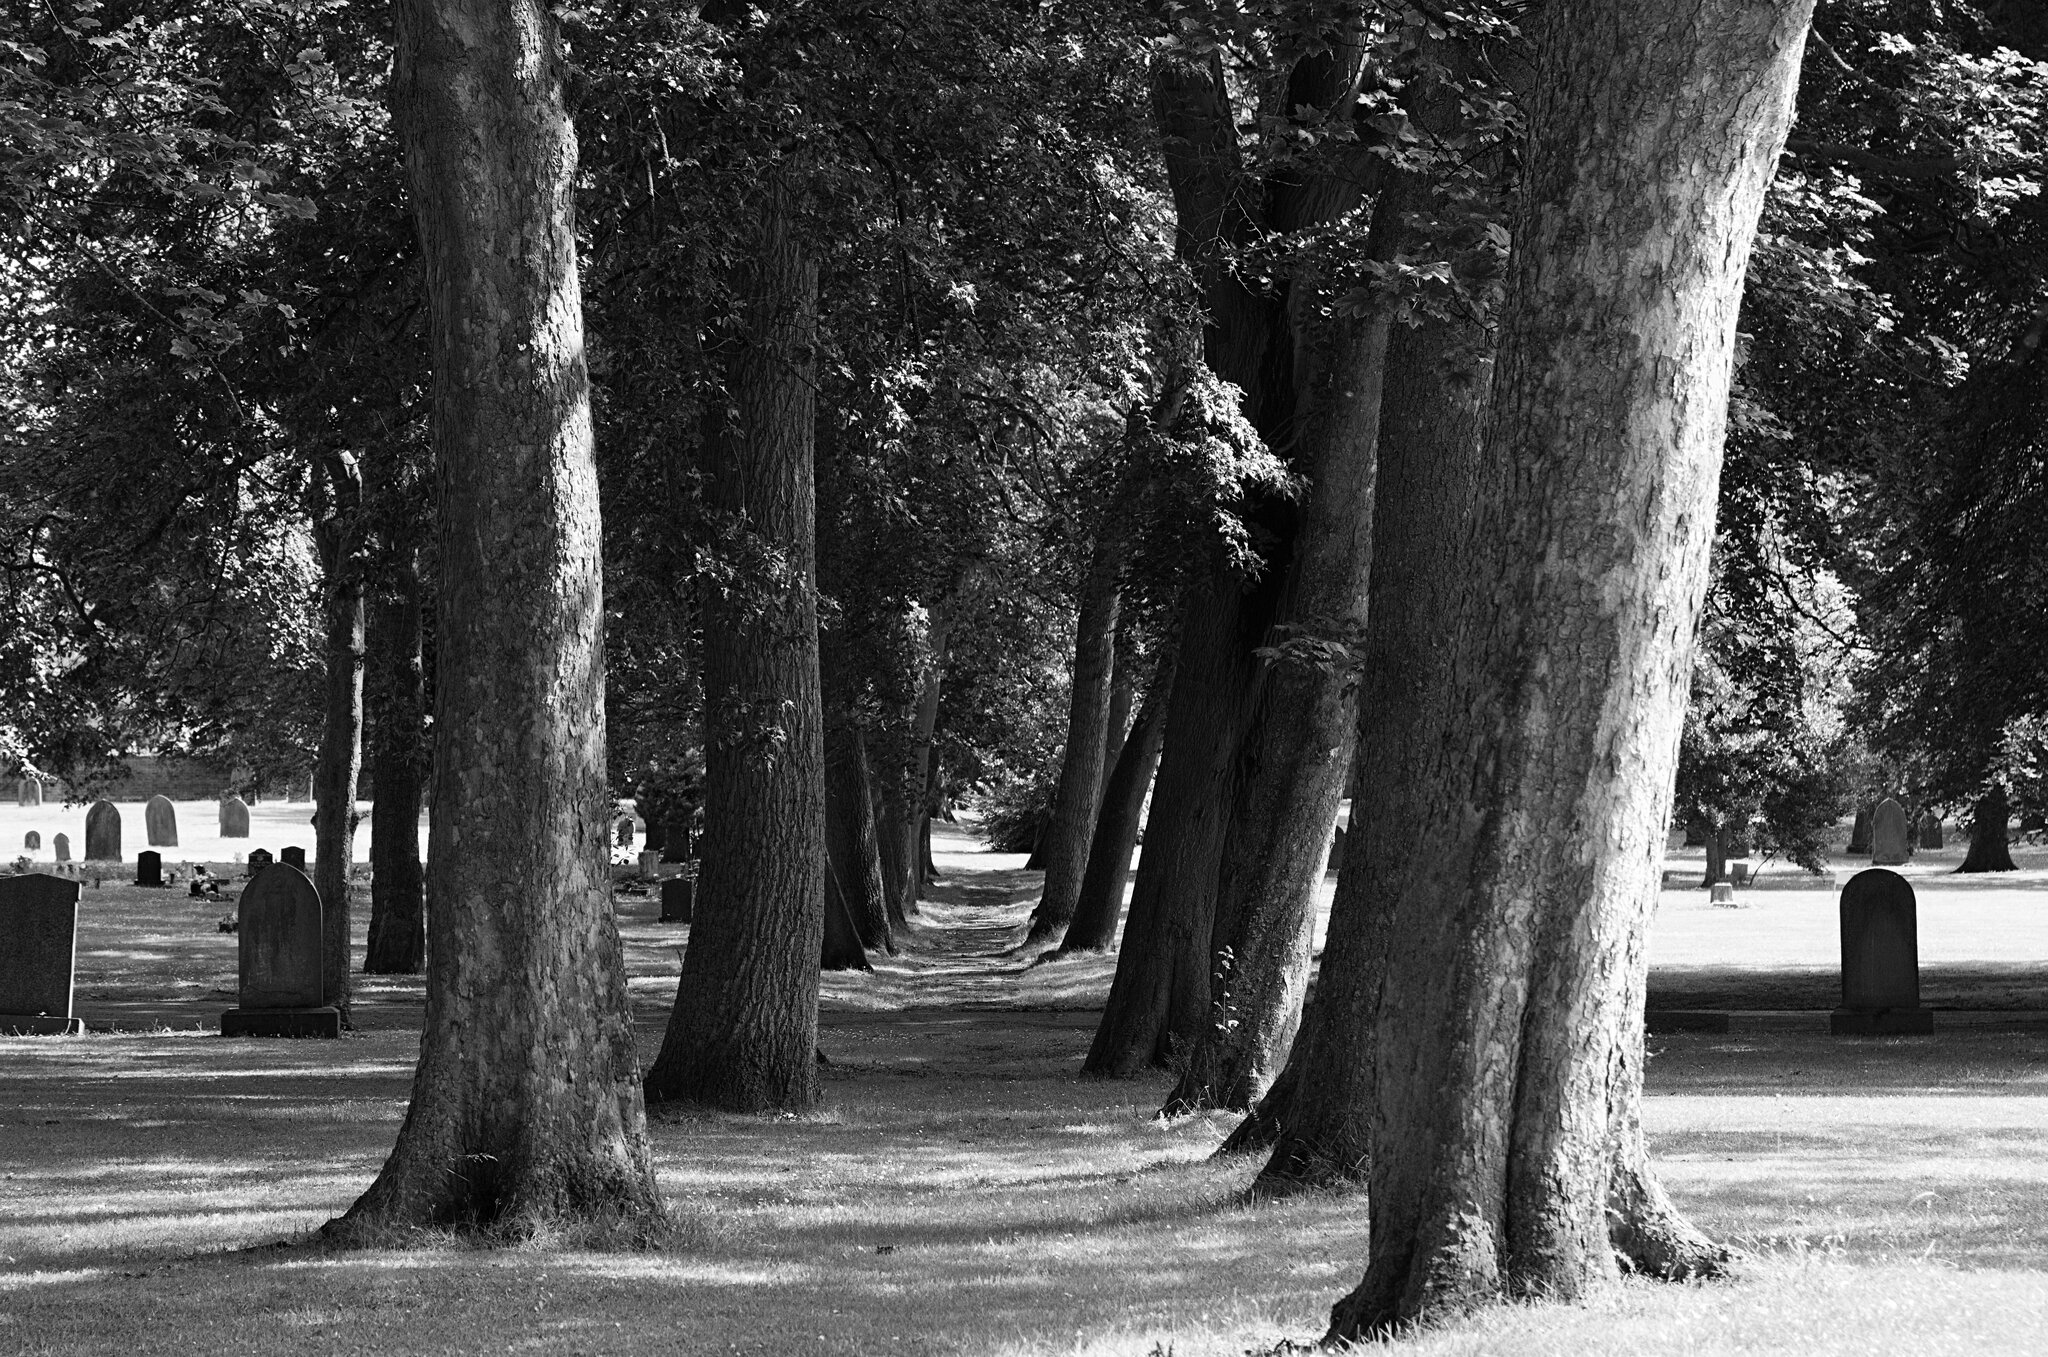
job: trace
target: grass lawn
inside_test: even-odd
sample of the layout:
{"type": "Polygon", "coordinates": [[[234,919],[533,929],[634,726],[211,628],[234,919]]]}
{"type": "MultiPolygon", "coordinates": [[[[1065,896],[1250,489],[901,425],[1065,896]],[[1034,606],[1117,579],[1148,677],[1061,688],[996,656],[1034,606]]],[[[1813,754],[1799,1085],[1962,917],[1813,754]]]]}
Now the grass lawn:
{"type": "MultiPolygon", "coordinates": [[[[1250,1206],[1241,1191],[1254,1166],[1207,1159],[1232,1119],[1153,1120],[1167,1077],[1108,1084],[1075,1078],[1112,965],[1099,957],[1039,966],[1012,955],[1036,877],[949,834],[940,863],[952,874],[913,945],[869,975],[825,978],[826,1108],[807,1118],[657,1120],[652,1131],[664,1191],[694,1226],[668,1253],[485,1252],[434,1240],[402,1253],[334,1254],[301,1241],[365,1187],[397,1133],[417,1048],[418,982],[365,984],[362,1032],[334,1043],[227,1041],[210,1034],[233,999],[234,939],[212,930],[221,905],[111,884],[86,890],[77,1010],[89,1020],[146,1030],[0,1042],[0,1353],[697,1353],[1238,1354],[1317,1336],[1330,1303],[1357,1280],[1365,1250],[1363,1201],[1333,1194],[1250,1206]]],[[[2048,1029],[2026,1020],[1911,1039],[1832,1041],[1822,1025],[1655,1039],[1646,1117],[1667,1185],[1699,1222],[1753,1254],[1741,1280],[1702,1288],[1627,1283],[1583,1306],[1509,1306],[1390,1346],[1412,1353],[2024,1353],[2048,1347],[2048,1029]]],[[[1660,970],[1799,972],[1814,924],[1800,892],[1757,892],[1747,910],[1688,913],[1696,893],[1666,891],[1656,947],[1660,970]]],[[[620,907],[645,1055],[658,1043],[685,929],[655,923],[652,899],[624,896],[620,907]]],[[[2029,965],[2048,955],[2003,952],[2043,891],[2031,881],[1957,903],[1955,965],[2029,965]]],[[[1937,886],[1925,884],[1920,919],[1927,939],[1937,886]]],[[[2045,1009],[2016,982],[2011,1008],[2045,1009]]]]}

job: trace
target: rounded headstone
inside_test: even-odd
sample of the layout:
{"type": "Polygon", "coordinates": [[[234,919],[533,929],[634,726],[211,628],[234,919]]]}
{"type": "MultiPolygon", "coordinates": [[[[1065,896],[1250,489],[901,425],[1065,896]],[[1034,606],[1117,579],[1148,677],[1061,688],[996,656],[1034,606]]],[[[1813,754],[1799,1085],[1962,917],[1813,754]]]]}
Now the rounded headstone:
{"type": "Polygon", "coordinates": [[[72,1011],[77,907],[81,892],[79,883],[42,872],[0,878],[0,933],[7,945],[0,948],[0,1015],[69,1021],[72,1011]]]}
{"type": "Polygon", "coordinates": [[[248,838],[250,833],[250,815],[248,806],[239,795],[232,795],[219,802],[219,836],[223,838],[248,838]]]}
{"type": "Polygon", "coordinates": [[[274,858],[269,850],[260,848],[252,850],[248,855],[247,860],[250,877],[254,876],[274,862],[274,858]]]}
{"type": "Polygon", "coordinates": [[[323,1002],[322,975],[322,906],[317,890],[303,872],[280,862],[261,870],[242,894],[237,904],[240,1004],[243,1009],[286,1009],[319,1007],[323,1002]]]}
{"type": "Polygon", "coordinates": [[[68,835],[60,832],[54,835],[52,842],[53,860],[60,863],[67,863],[71,861],[71,850],[68,835]]]}
{"type": "Polygon", "coordinates": [[[29,831],[25,834],[24,843],[24,849],[31,851],[38,851],[42,847],[40,834],[35,831],[29,831]]]}
{"type": "Polygon", "coordinates": [[[161,867],[161,854],[148,850],[138,853],[136,886],[161,887],[163,883],[161,867]]]}
{"type": "Polygon", "coordinates": [[[1862,1011],[1919,1007],[1916,896],[1909,882],[1900,874],[1877,867],[1857,873],[1844,887],[1839,903],[1844,1008],[1862,1011]]]}
{"type": "Polygon", "coordinates": [[[1937,850],[1944,848],[1944,827],[1940,817],[1928,810],[1920,821],[1919,834],[1920,847],[1937,850]]]}
{"type": "Polygon", "coordinates": [[[86,860],[118,862],[122,859],[121,816],[112,802],[101,799],[92,805],[86,814],[84,856],[86,860]]]}
{"type": "Polygon", "coordinates": [[[1872,816],[1871,853],[1874,866],[1904,865],[1910,855],[1907,837],[1908,821],[1903,807],[1894,799],[1886,798],[1875,809],[1872,816]]]}
{"type": "Polygon", "coordinates": [[[179,843],[176,824],[176,815],[173,803],[166,797],[160,794],[151,798],[145,805],[145,825],[148,844],[154,847],[176,847],[179,843]]]}
{"type": "Polygon", "coordinates": [[[44,795],[42,783],[37,779],[29,778],[21,780],[18,790],[18,805],[26,807],[37,807],[43,805],[44,795]]]}

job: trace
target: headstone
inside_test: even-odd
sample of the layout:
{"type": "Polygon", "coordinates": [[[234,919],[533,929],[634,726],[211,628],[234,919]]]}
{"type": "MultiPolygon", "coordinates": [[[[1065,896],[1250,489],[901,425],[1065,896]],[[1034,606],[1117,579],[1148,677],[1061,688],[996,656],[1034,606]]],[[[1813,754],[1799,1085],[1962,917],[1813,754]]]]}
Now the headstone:
{"type": "Polygon", "coordinates": [[[1730,862],[1728,866],[1729,880],[1736,887],[1746,886],[1750,883],[1751,869],[1750,864],[1746,862],[1730,862]]]}
{"type": "Polygon", "coordinates": [[[161,855],[154,851],[146,850],[138,854],[136,886],[162,887],[164,883],[161,868],[161,855]]]}
{"type": "Polygon", "coordinates": [[[1830,1031],[1839,1036],[1926,1033],[1933,1031],[1933,1013],[1920,1006],[1918,977],[1916,899],[1910,883],[1896,872],[1874,867],[1854,875],[1842,891],[1839,905],[1843,988],[1842,1005],[1831,1014],[1830,1031]]]}
{"type": "Polygon", "coordinates": [[[247,859],[248,867],[248,875],[252,878],[259,874],[263,869],[269,867],[274,861],[273,855],[266,849],[255,849],[250,852],[247,859]]]}
{"type": "Polygon", "coordinates": [[[222,1014],[222,1035],[338,1037],[341,1029],[338,1009],[325,1005],[322,978],[322,904],[317,890],[302,871],[283,862],[264,869],[241,894],[237,908],[239,1006],[222,1014]]]}
{"type": "Polygon", "coordinates": [[[1944,848],[1944,827],[1940,817],[1930,810],[1922,816],[1919,827],[1919,839],[1921,847],[1937,850],[1944,848]]]}
{"type": "Polygon", "coordinates": [[[657,877],[662,854],[657,850],[645,850],[638,855],[638,869],[640,874],[647,877],[657,877]]]}
{"type": "Polygon", "coordinates": [[[1344,827],[1339,826],[1335,829],[1327,865],[1330,870],[1336,870],[1342,867],[1346,831],[1344,827]]]}
{"type": "Polygon", "coordinates": [[[1897,800],[1886,798],[1876,808],[1872,816],[1871,853],[1874,866],[1887,866],[1904,864],[1909,856],[1907,841],[1907,816],[1897,800]]]}
{"type": "Polygon", "coordinates": [[[1844,852],[1851,855],[1868,855],[1871,851],[1872,829],[1872,814],[1868,808],[1859,808],[1854,821],[1849,841],[1844,852]]]}
{"type": "Polygon", "coordinates": [[[88,861],[106,861],[117,862],[122,859],[121,828],[121,815],[111,802],[99,800],[90,807],[86,816],[84,858],[88,861]]]}
{"type": "Polygon", "coordinates": [[[154,847],[174,847],[179,845],[174,804],[166,797],[160,794],[150,798],[145,807],[145,825],[148,844],[154,847]]]}
{"type": "Polygon", "coordinates": [[[662,882],[660,922],[669,923],[690,923],[692,917],[694,888],[694,880],[678,876],[662,882]]]}
{"type": "Polygon", "coordinates": [[[250,833],[250,822],[249,807],[239,795],[232,795],[219,802],[219,838],[248,838],[250,833]]]}
{"type": "Polygon", "coordinates": [[[1711,904],[1721,907],[1737,907],[1733,884],[1724,881],[1715,883],[1711,888],[1710,897],[1711,904]]]}
{"type": "Polygon", "coordinates": [[[36,831],[29,831],[25,834],[24,847],[30,851],[38,851],[41,847],[41,835],[36,831]]]}
{"type": "Polygon", "coordinates": [[[690,812],[685,811],[670,819],[663,832],[661,850],[661,861],[667,863],[681,863],[691,860],[693,853],[690,812]]]}
{"type": "Polygon", "coordinates": [[[0,968],[0,1034],[74,1034],[83,1031],[83,1023],[72,1016],[72,1006],[77,912],[81,888],[79,883],[44,873],[0,878],[0,968]]]}
{"type": "Polygon", "coordinates": [[[61,832],[54,835],[52,841],[53,859],[58,863],[69,863],[71,859],[71,853],[70,842],[67,835],[61,832]]]}
{"type": "Polygon", "coordinates": [[[281,863],[294,867],[304,873],[306,866],[305,851],[302,846],[286,846],[281,852],[279,859],[281,863]]]}
{"type": "Polygon", "coordinates": [[[34,778],[21,779],[18,789],[18,805],[24,807],[38,807],[43,804],[44,794],[42,783],[34,778]]]}
{"type": "Polygon", "coordinates": [[[635,821],[631,816],[623,816],[616,823],[616,841],[619,846],[630,846],[634,843],[635,821]]]}

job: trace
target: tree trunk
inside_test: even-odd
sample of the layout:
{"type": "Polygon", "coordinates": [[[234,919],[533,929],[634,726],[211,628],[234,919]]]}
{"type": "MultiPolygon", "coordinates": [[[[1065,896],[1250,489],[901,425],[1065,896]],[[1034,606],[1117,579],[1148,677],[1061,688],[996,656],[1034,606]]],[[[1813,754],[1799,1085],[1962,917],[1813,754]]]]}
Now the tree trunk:
{"type": "Polygon", "coordinates": [[[722,419],[709,446],[712,503],[745,559],[781,560],[786,568],[739,591],[709,591],[704,610],[705,822],[694,917],[676,1000],[661,1049],[646,1081],[648,1098],[745,1112],[810,1108],[820,1096],[815,1068],[819,959],[823,947],[826,859],[822,711],[816,607],[813,459],[818,268],[800,243],[791,186],[773,178],[766,182],[754,257],[739,281],[743,333],[728,345],[727,394],[738,422],[722,419]]]}
{"type": "MultiPolygon", "coordinates": [[[[1273,1151],[1256,1184],[1263,1194],[1365,1179],[1373,1103],[1373,1027],[1385,957],[1386,911],[1374,881],[1403,874],[1410,854],[1431,852],[1431,827],[1412,793],[1432,752],[1430,704],[1449,674],[1450,613],[1463,564],[1462,540],[1479,467],[1479,420],[1487,373],[1483,334],[1469,324],[1432,317],[1390,346],[1380,412],[1365,661],[1361,671],[1351,820],[1317,978],[1285,1071],[1218,1153],[1273,1151]]],[[[1461,131],[1455,90],[1447,100],[1425,97],[1414,113],[1419,123],[1448,138],[1461,131]]],[[[1462,55],[1449,55],[1456,70],[1470,66],[1462,55]]]]}
{"type": "MultiPolygon", "coordinates": [[[[1370,565],[1378,426],[1393,306],[1382,302],[1357,315],[1317,318],[1326,299],[1298,282],[1297,314],[1305,378],[1297,407],[1297,447],[1312,482],[1284,613],[1272,641],[1302,650],[1273,664],[1265,682],[1264,710],[1249,752],[1250,776],[1226,841],[1212,954],[1211,1016],[1161,1114],[1176,1115],[1208,1107],[1247,1111],[1268,1088],[1294,1036],[1312,957],[1315,891],[1326,872],[1333,828],[1342,802],[1356,731],[1353,647],[1362,646],[1370,565]]],[[[1375,209],[1376,229],[1364,252],[1372,260],[1392,259],[1407,203],[1399,191],[1389,189],[1375,209]]]]}
{"type": "Polygon", "coordinates": [[[365,598],[361,477],[353,461],[329,452],[317,458],[327,511],[314,526],[315,541],[323,565],[324,717],[313,783],[315,855],[312,877],[322,902],[322,987],[326,1002],[341,1011],[343,1026],[350,1026],[353,845],[359,818],[355,800],[361,765],[364,712],[365,598]]]}
{"type": "Polygon", "coordinates": [[[841,900],[856,935],[863,947],[895,952],[887,911],[863,734],[857,725],[827,721],[825,745],[827,806],[828,892],[841,900]]]}
{"type": "Polygon", "coordinates": [[[1060,776],[1039,846],[1045,854],[1045,876],[1040,900],[1031,917],[1026,945],[1037,944],[1064,932],[1074,917],[1100,800],[1109,723],[1120,593],[1121,555],[1115,530],[1105,524],[1098,533],[1078,613],[1068,732],[1060,776]]]}
{"type": "Polygon", "coordinates": [[[565,60],[552,11],[529,0],[399,0],[392,95],[422,240],[431,313],[440,540],[427,1009],[410,1109],[384,1170],[333,1231],[370,1245],[415,1226],[467,1226],[506,1236],[593,1226],[634,1233],[665,1227],[646,1134],[622,950],[611,912],[603,690],[601,527],[585,369],[573,210],[576,142],[564,95],[565,60]]]}
{"type": "Polygon", "coordinates": [[[921,888],[927,878],[923,849],[933,741],[940,704],[952,615],[951,599],[930,608],[927,638],[928,667],[920,685],[907,756],[895,776],[884,781],[878,825],[891,921],[905,928],[916,914],[921,888]]]}
{"type": "Polygon", "coordinates": [[[1106,786],[1075,914],[1056,956],[1107,949],[1113,941],[1131,871],[1131,861],[1140,829],[1145,798],[1159,760],[1172,673],[1171,660],[1162,660],[1106,786]]]}
{"type": "Polygon", "coordinates": [[[1729,880],[1727,865],[1730,832],[1725,825],[1717,822],[1709,828],[1706,837],[1705,867],[1701,888],[1710,888],[1714,885],[1729,880]]]}
{"type": "Polygon", "coordinates": [[[1130,651],[1128,627],[1120,627],[1112,651],[1112,676],[1102,763],[1102,786],[1097,798],[1098,808],[1107,792],[1108,785],[1131,729],[1133,707],[1137,700],[1134,670],[1136,658],[1130,651]]]}
{"type": "Polygon", "coordinates": [[[375,791],[371,832],[371,911],[364,970],[372,974],[417,974],[425,964],[426,922],[418,828],[425,778],[425,690],[417,564],[409,543],[391,569],[391,577],[377,595],[370,615],[372,771],[375,791]]]}
{"type": "Polygon", "coordinates": [[[1441,749],[1416,788],[1437,828],[1430,855],[1416,854],[1400,879],[1374,882],[1389,898],[1389,953],[1377,1015],[1370,1260],[1363,1282],[1333,1310],[1330,1341],[1353,1340],[1506,1294],[1571,1298],[1615,1271],[1615,1246],[1671,1274],[1712,1268],[1720,1256],[1643,1210],[1646,1167],[1620,1139],[1640,1100],[1645,941],[1669,812],[1697,618],[1704,592],[1740,288],[1762,198],[1788,125],[1811,0],[1557,0],[1536,18],[1537,72],[1481,482],[1469,540],[1441,749]]]}
{"type": "Polygon", "coordinates": [[[1970,824],[1970,845],[1964,860],[1956,870],[1960,873],[1979,873],[2017,870],[2009,850],[2008,825],[2010,814],[2006,791],[2002,785],[1994,784],[1973,803],[1970,824]]]}

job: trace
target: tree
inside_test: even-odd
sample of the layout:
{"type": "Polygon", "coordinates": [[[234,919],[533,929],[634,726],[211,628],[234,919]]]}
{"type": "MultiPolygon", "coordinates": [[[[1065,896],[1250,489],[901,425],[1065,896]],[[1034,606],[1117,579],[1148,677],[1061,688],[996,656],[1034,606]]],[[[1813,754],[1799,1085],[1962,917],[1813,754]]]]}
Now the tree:
{"type": "Polygon", "coordinates": [[[399,7],[392,95],[417,215],[432,312],[435,445],[441,506],[427,1016],[411,1105],[393,1151],[373,1185],[329,1231],[345,1240],[375,1242],[394,1229],[453,1224],[504,1237],[592,1226],[657,1229],[664,1218],[649,1153],[621,949],[609,902],[610,799],[605,779],[599,514],[582,338],[573,201],[577,142],[566,101],[566,61],[552,12],[528,0],[406,0],[399,7]]]}
{"type": "Polygon", "coordinates": [[[1702,601],[1742,276],[1765,191],[1788,125],[1810,5],[1728,0],[1649,4],[1564,0],[1539,14],[1521,197],[1449,678],[1431,705],[1446,734],[1418,793],[1439,829],[1436,851],[1386,882],[1391,940],[1377,1016],[1370,1259],[1363,1282],[1333,1310],[1331,1340],[1351,1339],[1504,1294],[1575,1296],[1615,1269],[1615,1249],[1658,1276],[1710,1270],[1720,1254],[1674,1214],[1650,1177],[1639,1126],[1645,934],[1664,837],[1694,630],[1702,601]]]}
{"type": "Polygon", "coordinates": [[[746,564],[745,573],[705,607],[705,838],[690,940],[667,1033],[647,1079],[648,1098],[744,1111],[808,1109],[820,1097],[815,1067],[819,959],[825,938],[825,772],[816,593],[813,458],[818,270],[804,240],[795,181],[799,166],[765,166],[757,242],[736,288],[744,306],[736,332],[725,340],[730,407],[711,412],[718,428],[707,444],[712,495],[729,556],[746,564]]]}

